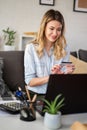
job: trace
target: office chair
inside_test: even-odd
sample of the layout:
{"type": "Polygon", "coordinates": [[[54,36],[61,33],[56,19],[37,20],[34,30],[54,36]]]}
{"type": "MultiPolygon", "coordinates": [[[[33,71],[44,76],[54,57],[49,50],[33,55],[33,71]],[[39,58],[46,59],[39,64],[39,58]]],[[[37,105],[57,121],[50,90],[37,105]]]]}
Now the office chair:
{"type": "Polygon", "coordinates": [[[79,49],[78,52],[79,59],[84,61],[87,62],[87,50],[79,49]]]}

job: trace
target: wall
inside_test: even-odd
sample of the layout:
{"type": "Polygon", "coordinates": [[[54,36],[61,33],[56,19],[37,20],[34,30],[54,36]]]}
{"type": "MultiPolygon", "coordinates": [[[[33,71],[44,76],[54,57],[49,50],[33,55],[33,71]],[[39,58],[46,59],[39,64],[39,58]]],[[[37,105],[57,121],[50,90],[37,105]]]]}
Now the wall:
{"type": "Polygon", "coordinates": [[[17,33],[16,46],[18,47],[20,42],[19,41],[20,36],[23,32],[32,31],[37,31],[42,17],[45,12],[49,9],[53,8],[54,9],[58,9],[63,15],[65,19],[66,27],[66,35],[67,43],[70,44],[71,50],[77,50],[80,48],[87,49],[87,13],[85,13],[73,12],[73,1],[75,0],[55,0],[55,6],[51,6],[39,5],[39,0],[0,0],[0,35],[2,35],[2,29],[4,29],[8,27],[8,26],[12,28],[17,31],[17,33]]]}

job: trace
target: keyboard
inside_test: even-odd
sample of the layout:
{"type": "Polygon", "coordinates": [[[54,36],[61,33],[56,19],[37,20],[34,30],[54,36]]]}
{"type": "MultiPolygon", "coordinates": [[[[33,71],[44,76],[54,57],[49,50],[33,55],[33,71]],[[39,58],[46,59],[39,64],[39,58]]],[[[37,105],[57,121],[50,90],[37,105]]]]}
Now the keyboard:
{"type": "Polygon", "coordinates": [[[9,102],[5,102],[1,104],[0,105],[0,109],[3,109],[12,113],[19,113],[20,112],[20,108],[21,109],[25,106],[19,101],[7,101],[9,102]]]}

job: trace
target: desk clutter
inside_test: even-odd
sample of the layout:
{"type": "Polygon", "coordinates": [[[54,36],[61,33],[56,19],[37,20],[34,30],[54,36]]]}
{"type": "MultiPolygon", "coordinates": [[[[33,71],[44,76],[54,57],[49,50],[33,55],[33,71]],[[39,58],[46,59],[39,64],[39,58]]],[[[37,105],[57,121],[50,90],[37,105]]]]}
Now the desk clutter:
{"type": "Polygon", "coordinates": [[[5,97],[1,98],[3,100],[0,100],[0,109],[3,110],[7,111],[12,114],[20,113],[20,119],[26,121],[31,121],[36,120],[36,105],[35,100],[36,102],[37,95],[35,94],[31,100],[31,97],[28,89],[26,87],[26,92],[22,91],[20,87],[18,87],[18,89],[12,96],[8,97],[9,96],[3,96],[5,97]]]}

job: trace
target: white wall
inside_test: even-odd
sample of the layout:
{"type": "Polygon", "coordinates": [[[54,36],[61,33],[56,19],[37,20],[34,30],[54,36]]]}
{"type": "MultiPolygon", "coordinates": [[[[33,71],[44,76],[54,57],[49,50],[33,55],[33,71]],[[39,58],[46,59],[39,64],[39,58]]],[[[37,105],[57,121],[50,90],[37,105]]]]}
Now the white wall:
{"type": "Polygon", "coordinates": [[[52,8],[55,9],[60,10],[63,15],[65,19],[66,27],[66,35],[67,43],[70,44],[71,50],[77,50],[80,48],[87,49],[87,13],[85,13],[73,12],[73,4],[74,0],[55,0],[55,6],[51,6],[39,5],[39,0],[0,0],[0,35],[2,35],[2,29],[6,29],[8,26],[12,28],[17,31],[17,35],[18,35],[16,46],[20,45],[19,44],[19,38],[21,33],[29,31],[35,31],[35,33],[38,29],[41,19],[43,15],[47,10],[52,8]]]}

